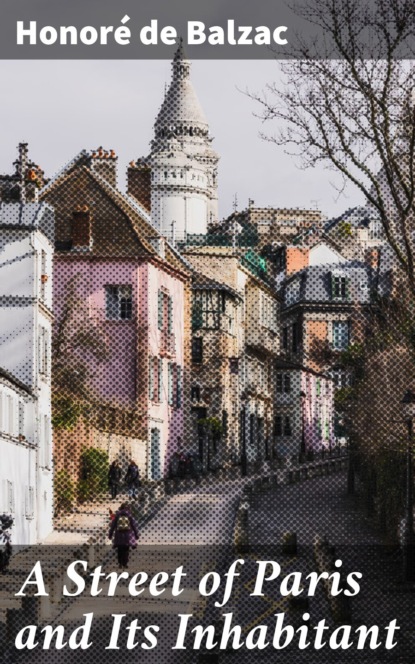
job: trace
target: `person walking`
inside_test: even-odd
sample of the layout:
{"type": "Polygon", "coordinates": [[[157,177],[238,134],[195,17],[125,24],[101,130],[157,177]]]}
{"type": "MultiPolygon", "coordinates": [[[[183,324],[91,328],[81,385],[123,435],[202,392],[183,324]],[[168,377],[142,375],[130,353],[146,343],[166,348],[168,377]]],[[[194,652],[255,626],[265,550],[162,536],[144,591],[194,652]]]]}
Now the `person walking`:
{"type": "Polygon", "coordinates": [[[117,461],[113,461],[109,467],[108,476],[108,481],[109,489],[111,494],[111,498],[114,500],[116,499],[118,494],[121,477],[121,469],[117,461]]]}
{"type": "Polygon", "coordinates": [[[126,483],[128,488],[128,494],[130,498],[136,499],[138,494],[138,489],[141,485],[138,466],[132,459],[129,464],[125,478],[126,483]]]}
{"type": "Polygon", "coordinates": [[[137,540],[139,536],[137,523],[131,514],[127,504],[124,502],[116,513],[109,530],[109,539],[113,539],[113,545],[117,550],[118,563],[120,567],[126,569],[128,568],[130,549],[136,547],[137,540]]]}

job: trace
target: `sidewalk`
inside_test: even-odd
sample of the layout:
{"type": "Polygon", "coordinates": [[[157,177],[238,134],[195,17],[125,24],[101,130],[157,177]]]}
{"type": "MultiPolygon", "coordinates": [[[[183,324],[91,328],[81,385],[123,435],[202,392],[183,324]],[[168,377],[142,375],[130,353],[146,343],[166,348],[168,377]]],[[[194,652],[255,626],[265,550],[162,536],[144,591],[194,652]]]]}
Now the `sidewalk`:
{"type": "Polygon", "coordinates": [[[290,650],[276,651],[271,648],[263,650],[224,652],[220,655],[220,662],[273,662],[279,660],[292,663],[353,662],[378,662],[391,661],[409,664],[415,657],[414,627],[415,623],[415,594],[407,591],[407,587],[400,584],[400,555],[383,546],[379,536],[356,507],[356,499],[346,496],[346,476],[343,474],[312,479],[299,484],[284,486],[255,496],[249,511],[249,535],[250,547],[236,609],[239,623],[247,629],[259,624],[269,625],[272,633],[276,613],[287,612],[286,624],[300,625],[303,611],[307,611],[311,614],[310,625],[316,625],[323,617],[334,630],[335,624],[323,589],[310,599],[309,607],[298,612],[292,611],[287,598],[281,598],[278,581],[267,584],[264,598],[251,598],[257,560],[265,559],[278,561],[282,566],[281,578],[294,570],[306,574],[316,570],[312,546],[316,535],[326,536],[335,547],[335,557],[343,561],[342,569],[347,572],[358,571],[363,574],[360,593],[351,600],[352,612],[352,625],[379,625],[381,634],[385,635],[384,628],[395,617],[400,628],[397,648],[388,651],[384,649],[356,651],[353,647],[348,650],[290,650]],[[297,532],[298,550],[295,556],[283,555],[281,548],[282,535],[288,531],[297,532]]]}

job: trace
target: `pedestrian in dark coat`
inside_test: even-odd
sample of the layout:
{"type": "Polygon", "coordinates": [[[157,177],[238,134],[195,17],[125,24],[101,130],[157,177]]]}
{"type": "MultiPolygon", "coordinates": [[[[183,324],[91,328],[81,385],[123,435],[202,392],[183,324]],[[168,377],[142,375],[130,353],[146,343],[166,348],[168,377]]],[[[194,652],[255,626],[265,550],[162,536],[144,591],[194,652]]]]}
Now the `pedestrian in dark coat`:
{"type": "Polygon", "coordinates": [[[131,460],[129,464],[125,478],[128,490],[128,495],[132,498],[137,498],[138,493],[138,489],[141,485],[139,471],[137,464],[132,460],[131,460]]]}
{"type": "Polygon", "coordinates": [[[130,547],[135,548],[137,540],[139,536],[137,523],[130,512],[127,504],[123,503],[116,513],[109,530],[109,538],[113,540],[113,545],[117,550],[119,567],[128,568],[130,547]]]}
{"type": "Polygon", "coordinates": [[[117,461],[113,461],[109,468],[108,475],[108,483],[112,498],[114,501],[117,497],[121,480],[121,469],[118,464],[117,461]]]}

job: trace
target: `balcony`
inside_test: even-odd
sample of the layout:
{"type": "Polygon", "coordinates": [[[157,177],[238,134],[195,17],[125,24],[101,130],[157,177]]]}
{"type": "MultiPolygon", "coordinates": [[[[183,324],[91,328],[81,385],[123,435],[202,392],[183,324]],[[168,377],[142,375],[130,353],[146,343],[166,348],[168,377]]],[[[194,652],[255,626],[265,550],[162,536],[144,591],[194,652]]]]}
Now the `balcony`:
{"type": "Polygon", "coordinates": [[[175,357],[175,334],[165,329],[160,331],[160,354],[165,357],[175,357]]]}

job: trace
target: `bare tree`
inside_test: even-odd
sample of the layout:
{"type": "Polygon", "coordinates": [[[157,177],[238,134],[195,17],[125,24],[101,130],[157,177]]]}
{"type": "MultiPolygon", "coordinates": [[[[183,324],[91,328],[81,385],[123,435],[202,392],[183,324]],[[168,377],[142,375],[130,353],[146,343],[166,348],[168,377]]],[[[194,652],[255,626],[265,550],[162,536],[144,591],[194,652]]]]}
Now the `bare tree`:
{"type": "Polygon", "coordinates": [[[309,168],[321,162],[341,174],[344,184],[351,182],[363,193],[368,203],[379,213],[385,235],[410,285],[411,292],[415,296],[414,209],[415,178],[414,173],[415,124],[414,86],[415,68],[413,62],[402,57],[412,57],[411,46],[415,15],[415,4],[408,0],[379,0],[369,3],[358,0],[308,0],[298,10],[316,30],[317,39],[299,37],[289,59],[281,64],[283,83],[270,83],[261,94],[247,93],[262,105],[261,118],[265,121],[277,120],[280,128],[275,135],[263,134],[264,138],[286,147],[287,151],[300,157],[303,165],[309,168]]]}
{"type": "Polygon", "coordinates": [[[55,327],[52,351],[54,426],[70,428],[74,425],[84,406],[94,401],[94,395],[90,385],[91,368],[104,361],[108,353],[108,346],[98,312],[91,311],[79,290],[81,275],[75,275],[66,286],[62,308],[55,327]]]}

